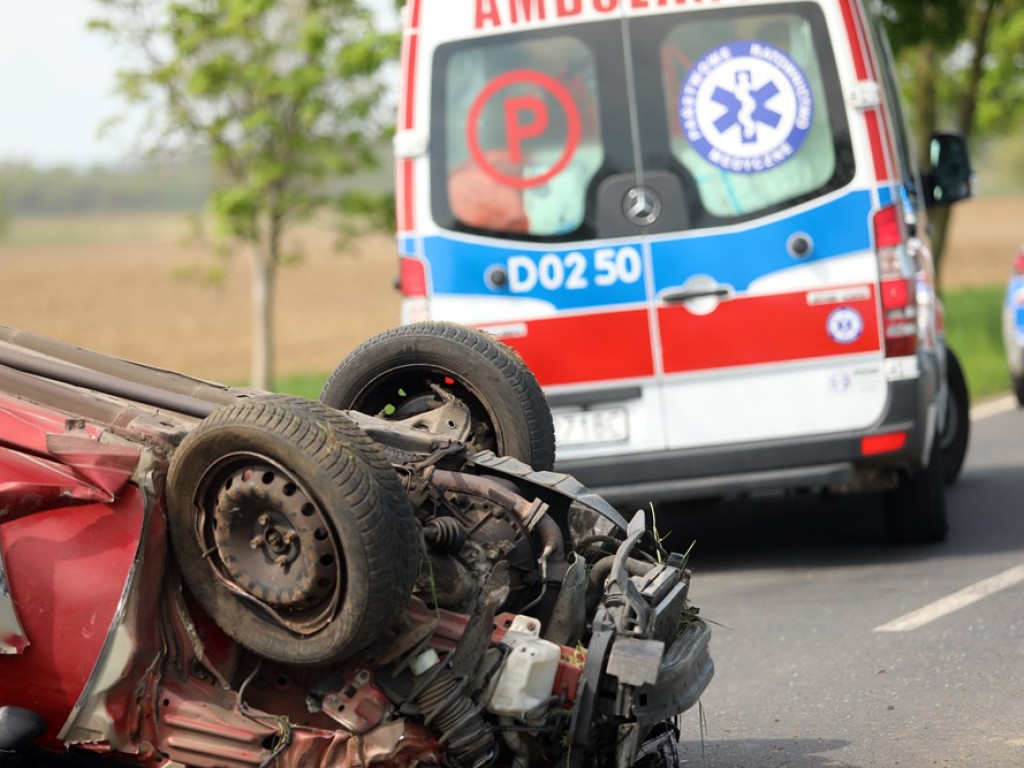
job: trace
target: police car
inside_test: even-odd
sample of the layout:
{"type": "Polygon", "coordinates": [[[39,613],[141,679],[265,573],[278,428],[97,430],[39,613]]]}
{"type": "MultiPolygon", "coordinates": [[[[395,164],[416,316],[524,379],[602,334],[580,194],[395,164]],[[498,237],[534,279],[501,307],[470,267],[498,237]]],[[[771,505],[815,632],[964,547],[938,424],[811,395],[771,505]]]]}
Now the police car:
{"type": "Polygon", "coordinates": [[[1013,261],[1004,301],[1002,317],[1003,341],[1014,393],[1020,405],[1024,406],[1024,246],[1022,244],[1013,261]]]}
{"type": "Polygon", "coordinates": [[[957,476],[966,448],[966,388],[947,384],[959,367],[945,344],[924,225],[928,201],[950,204],[970,194],[966,148],[958,136],[935,137],[933,168],[917,173],[886,45],[875,20],[859,0],[782,2],[665,0],[410,0],[404,11],[401,102],[396,140],[397,208],[404,320],[447,319],[487,329],[518,351],[542,382],[555,415],[559,466],[620,504],[797,489],[883,492],[892,533],[902,540],[938,541],[947,535],[944,484],[957,476]]]}

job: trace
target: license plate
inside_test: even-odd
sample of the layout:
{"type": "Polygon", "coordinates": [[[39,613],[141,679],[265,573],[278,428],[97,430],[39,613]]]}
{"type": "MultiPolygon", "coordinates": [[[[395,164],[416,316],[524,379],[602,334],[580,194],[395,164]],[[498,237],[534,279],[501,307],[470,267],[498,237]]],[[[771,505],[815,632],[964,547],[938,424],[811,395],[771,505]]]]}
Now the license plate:
{"type": "Polygon", "coordinates": [[[553,413],[557,446],[572,446],[626,442],[629,436],[629,424],[627,411],[623,408],[603,408],[597,409],[553,413]]]}

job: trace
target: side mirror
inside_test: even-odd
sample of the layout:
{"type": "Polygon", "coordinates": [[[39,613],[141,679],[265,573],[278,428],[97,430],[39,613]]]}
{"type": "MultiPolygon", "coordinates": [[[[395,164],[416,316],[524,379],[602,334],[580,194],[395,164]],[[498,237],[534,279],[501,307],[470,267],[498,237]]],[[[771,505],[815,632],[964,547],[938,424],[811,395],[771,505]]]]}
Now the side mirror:
{"type": "Polygon", "coordinates": [[[966,140],[960,133],[933,133],[930,140],[929,151],[931,171],[925,174],[923,179],[925,202],[926,206],[937,205],[949,205],[972,196],[974,176],[971,166],[966,140]]]}

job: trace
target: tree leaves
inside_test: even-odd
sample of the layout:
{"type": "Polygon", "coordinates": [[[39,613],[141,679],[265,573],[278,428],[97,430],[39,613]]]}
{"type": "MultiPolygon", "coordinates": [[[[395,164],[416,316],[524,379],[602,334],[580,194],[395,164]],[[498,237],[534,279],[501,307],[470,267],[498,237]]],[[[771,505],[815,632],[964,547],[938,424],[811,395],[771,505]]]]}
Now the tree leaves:
{"type": "MultiPolygon", "coordinates": [[[[355,0],[99,0],[107,15],[90,26],[126,47],[140,64],[120,73],[120,90],[129,101],[148,106],[149,125],[140,142],[150,154],[186,150],[210,156],[220,180],[208,203],[222,233],[243,243],[259,260],[252,271],[255,280],[272,280],[272,271],[284,259],[282,239],[289,226],[323,207],[350,211],[336,178],[373,168],[390,128],[392,110],[386,107],[382,68],[398,56],[398,34],[377,32],[372,14],[355,0]]],[[[381,216],[369,216],[366,201],[356,208],[375,221],[381,216]]],[[[255,386],[267,377],[254,370],[255,386]]],[[[263,329],[264,343],[270,338],[270,328],[263,329]]],[[[253,296],[267,294],[254,286],[253,296]]]]}

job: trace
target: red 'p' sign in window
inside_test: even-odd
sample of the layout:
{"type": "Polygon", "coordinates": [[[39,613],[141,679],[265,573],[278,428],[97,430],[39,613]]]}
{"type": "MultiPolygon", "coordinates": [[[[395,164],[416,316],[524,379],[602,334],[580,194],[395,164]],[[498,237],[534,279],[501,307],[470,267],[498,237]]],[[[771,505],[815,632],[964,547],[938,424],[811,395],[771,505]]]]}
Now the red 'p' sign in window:
{"type": "Polygon", "coordinates": [[[507,72],[491,80],[481,91],[472,104],[467,121],[467,141],[472,158],[482,171],[500,183],[519,189],[525,189],[545,184],[568,165],[580,141],[581,129],[579,112],[568,90],[556,79],[540,71],[522,69],[507,72]],[[533,175],[511,175],[488,158],[480,141],[481,119],[485,108],[492,105],[499,110],[504,122],[505,156],[514,166],[524,166],[526,158],[528,142],[551,138],[549,129],[557,123],[559,127],[561,150],[554,163],[533,175]],[[524,94],[520,88],[509,92],[512,87],[523,85],[534,86],[533,93],[524,94]],[[552,101],[537,94],[538,89],[543,93],[552,96],[552,101]],[[559,114],[552,114],[552,110],[558,110],[559,114]]]}

